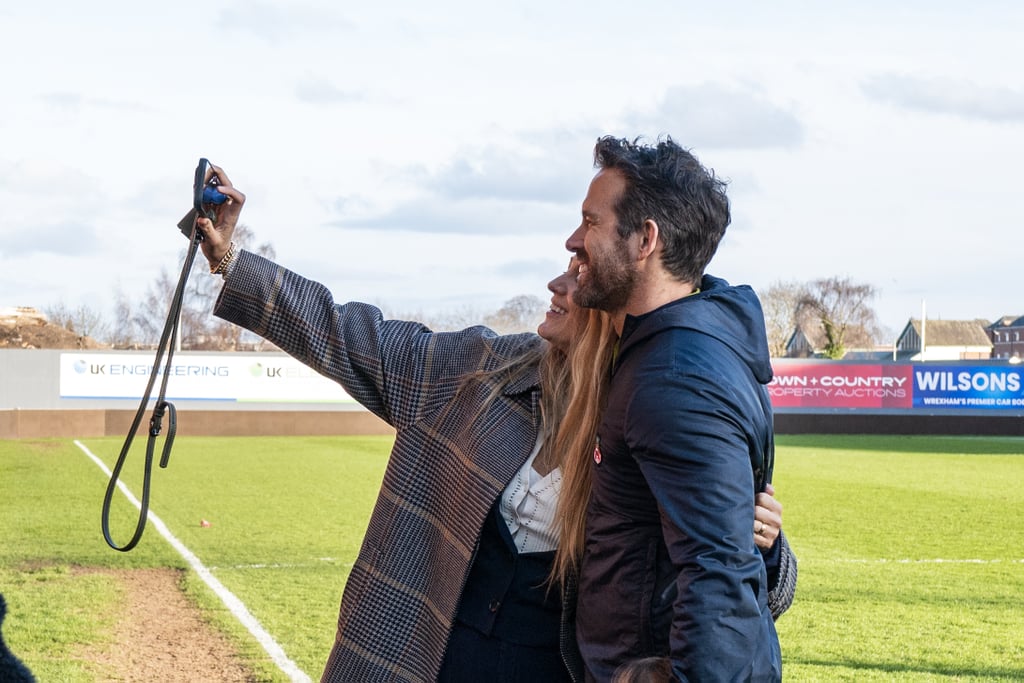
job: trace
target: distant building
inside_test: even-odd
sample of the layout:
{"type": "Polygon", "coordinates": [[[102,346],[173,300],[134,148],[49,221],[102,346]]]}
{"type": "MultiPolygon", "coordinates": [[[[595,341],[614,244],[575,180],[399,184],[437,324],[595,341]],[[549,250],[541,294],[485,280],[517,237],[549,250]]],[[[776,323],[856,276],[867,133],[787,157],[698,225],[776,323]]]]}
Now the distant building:
{"type": "Polygon", "coordinates": [[[1024,316],[1004,316],[986,327],[986,331],[993,345],[992,358],[1012,360],[1019,363],[1024,356],[1024,316]]]}
{"type": "MultiPolygon", "coordinates": [[[[791,335],[786,344],[783,358],[825,358],[826,335],[819,322],[815,321],[796,328],[791,335]]],[[[843,360],[893,360],[893,351],[891,345],[868,347],[864,345],[847,348],[843,360]]],[[[856,342],[865,340],[870,337],[862,328],[854,327],[848,336],[856,342]]]]}
{"type": "Polygon", "coordinates": [[[992,358],[993,345],[987,330],[989,324],[987,320],[979,319],[962,321],[926,319],[923,324],[921,319],[911,319],[896,340],[895,360],[907,361],[975,360],[992,358]]]}
{"type": "Polygon", "coordinates": [[[786,344],[784,357],[789,358],[808,358],[817,357],[824,344],[824,333],[816,330],[809,329],[805,331],[798,326],[793,332],[786,344]]]}
{"type": "MultiPolygon", "coordinates": [[[[984,319],[964,320],[926,319],[923,327],[921,319],[910,319],[893,345],[859,346],[848,348],[842,360],[876,361],[927,361],[1004,359],[1015,363],[1024,361],[1024,316],[1007,315],[991,323],[984,319]]],[[[824,330],[818,324],[806,324],[793,331],[785,346],[783,358],[824,358],[825,337],[824,330]]]]}

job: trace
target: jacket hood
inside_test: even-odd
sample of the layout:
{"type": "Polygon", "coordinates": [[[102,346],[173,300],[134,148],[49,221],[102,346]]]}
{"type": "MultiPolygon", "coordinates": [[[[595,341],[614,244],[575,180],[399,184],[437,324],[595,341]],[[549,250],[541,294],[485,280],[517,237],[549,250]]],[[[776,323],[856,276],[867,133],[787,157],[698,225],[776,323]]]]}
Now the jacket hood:
{"type": "Polygon", "coordinates": [[[704,275],[698,293],[672,302],[640,316],[626,316],[619,344],[619,356],[624,355],[630,347],[665,329],[676,328],[689,329],[714,338],[735,352],[747,365],[760,383],[767,384],[773,377],[763,311],[757,296],[749,285],[730,285],[725,279],[704,275]]]}

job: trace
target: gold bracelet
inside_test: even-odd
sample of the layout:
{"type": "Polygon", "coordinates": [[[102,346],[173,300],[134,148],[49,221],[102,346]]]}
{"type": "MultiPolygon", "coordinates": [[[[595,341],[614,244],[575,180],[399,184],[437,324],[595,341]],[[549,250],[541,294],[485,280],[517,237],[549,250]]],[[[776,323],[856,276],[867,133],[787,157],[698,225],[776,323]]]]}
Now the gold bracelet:
{"type": "Polygon", "coordinates": [[[230,264],[233,260],[235,255],[234,247],[235,247],[233,240],[229,245],[228,250],[218,264],[210,270],[211,274],[219,274],[223,276],[226,275],[227,269],[230,264]]]}

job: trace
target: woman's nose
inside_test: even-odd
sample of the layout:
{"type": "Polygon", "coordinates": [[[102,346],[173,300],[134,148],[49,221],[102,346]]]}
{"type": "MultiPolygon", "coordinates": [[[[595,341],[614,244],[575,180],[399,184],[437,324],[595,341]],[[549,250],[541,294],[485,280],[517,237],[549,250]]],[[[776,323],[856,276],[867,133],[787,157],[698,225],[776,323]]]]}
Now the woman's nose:
{"type": "Polygon", "coordinates": [[[563,273],[549,282],[548,287],[549,291],[555,294],[565,294],[567,290],[567,283],[568,275],[567,273],[563,273]]]}

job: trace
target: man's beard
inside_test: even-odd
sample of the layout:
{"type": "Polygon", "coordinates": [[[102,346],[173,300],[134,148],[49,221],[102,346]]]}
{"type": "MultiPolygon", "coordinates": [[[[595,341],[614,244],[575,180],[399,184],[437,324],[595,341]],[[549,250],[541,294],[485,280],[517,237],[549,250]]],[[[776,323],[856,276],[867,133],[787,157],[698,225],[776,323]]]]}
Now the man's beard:
{"type": "Polygon", "coordinates": [[[578,283],[577,288],[573,295],[573,301],[579,306],[603,310],[610,313],[614,313],[624,309],[634,289],[637,279],[637,272],[631,268],[625,254],[617,255],[616,259],[607,261],[595,269],[593,262],[588,260],[588,268],[582,282],[578,283]]]}

